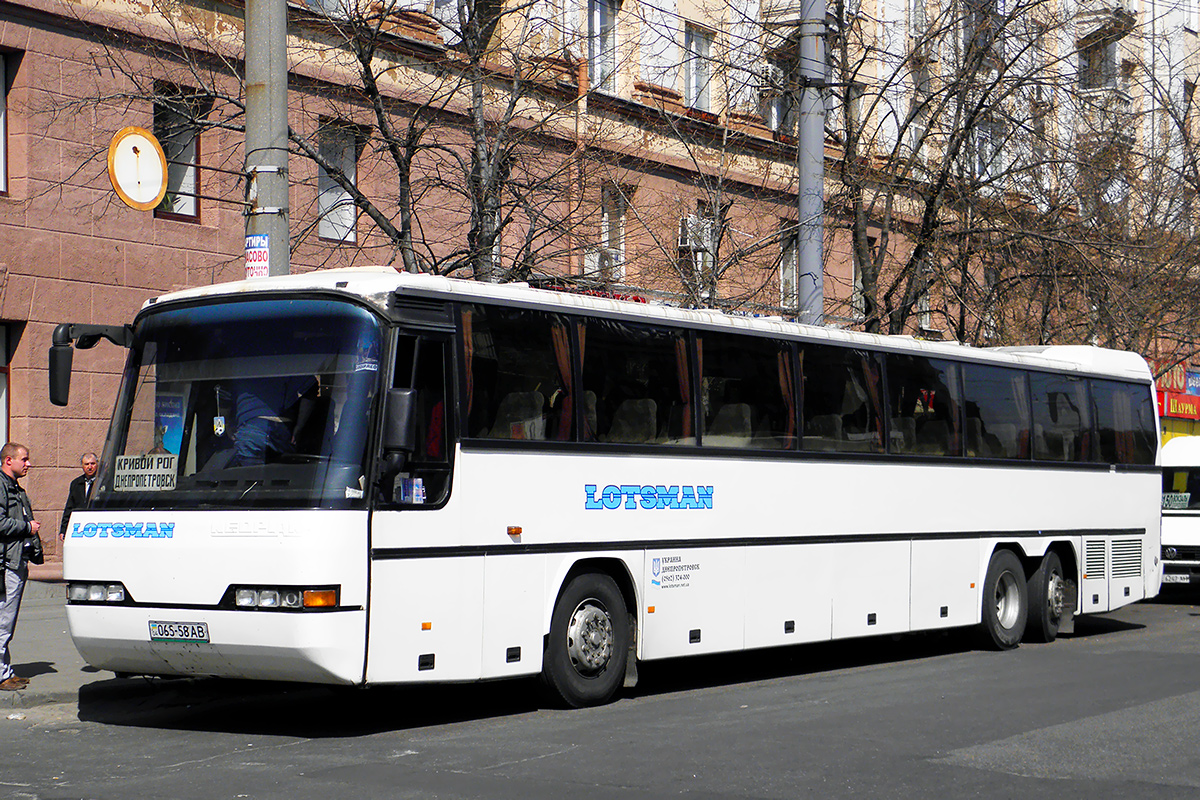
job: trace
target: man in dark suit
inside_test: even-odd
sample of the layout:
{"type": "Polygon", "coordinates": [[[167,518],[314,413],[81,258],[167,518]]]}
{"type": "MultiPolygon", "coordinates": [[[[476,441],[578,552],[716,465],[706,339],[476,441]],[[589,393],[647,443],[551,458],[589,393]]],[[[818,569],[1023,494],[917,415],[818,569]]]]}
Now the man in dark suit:
{"type": "Polygon", "coordinates": [[[81,509],[86,506],[92,485],[98,469],[98,459],[95,453],[84,453],[81,458],[82,474],[74,479],[69,486],[68,496],[63,513],[60,528],[60,540],[65,538],[70,517],[73,510],[81,509]]]}

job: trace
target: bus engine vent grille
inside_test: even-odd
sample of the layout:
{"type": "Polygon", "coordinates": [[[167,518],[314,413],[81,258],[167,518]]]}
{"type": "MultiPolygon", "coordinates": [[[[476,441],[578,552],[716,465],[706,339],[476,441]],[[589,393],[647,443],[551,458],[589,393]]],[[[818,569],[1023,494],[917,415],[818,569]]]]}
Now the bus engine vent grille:
{"type": "Polygon", "coordinates": [[[1112,563],[1112,578],[1136,578],[1142,576],[1142,548],[1141,541],[1137,539],[1114,540],[1112,546],[1113,550],[1112,563]]]}
{"type": "Polygon", "coordinates": [[[1085,541],[1085,576],[1090,579],[1104,578],[1106,574],[1105,565],[1105,542],[1100,540],[1085,541]]]}

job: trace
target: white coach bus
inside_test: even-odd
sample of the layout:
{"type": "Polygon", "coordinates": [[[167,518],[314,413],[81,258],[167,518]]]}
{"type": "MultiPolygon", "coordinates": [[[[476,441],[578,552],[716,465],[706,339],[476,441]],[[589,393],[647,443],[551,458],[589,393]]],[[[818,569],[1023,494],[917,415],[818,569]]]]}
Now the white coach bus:
{"type": "Polygon", "coordinates": [[[1149,369],[1139,356],[1082,346],[992,351],[502,285],[358,268],[256,280],[179,292],[148,302],[130,326],[59,325],[51,351],[51,395],[65,404],[72,350],[108,338],[130,350],[91,505],[70,519],[64,563],[71,635],[87,663],[124,674],[223,676],[343,684],[452,682],[539,675],[567,706],[602,703],[635,681],[638,661],[974,625],[990,647],[1051,640],[1079,614],[1108,611],[1159,592],[1158,424],[1149,369]]]}
{"type": "Polygon", "coordinates": [[[1179,436],[1171,439],[1162,446],[1162,551],[1163,583],[1180,584],[1200,584],[1200,436],[1179,436]]]}

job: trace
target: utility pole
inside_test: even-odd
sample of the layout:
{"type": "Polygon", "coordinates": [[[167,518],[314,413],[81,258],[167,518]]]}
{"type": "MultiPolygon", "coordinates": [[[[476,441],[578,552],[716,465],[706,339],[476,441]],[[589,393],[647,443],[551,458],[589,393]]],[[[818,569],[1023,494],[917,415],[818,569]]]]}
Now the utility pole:
{"type": "Polygon", "coordinates": [[[246,278],[286,275],[290,273],[290,244],[288,226],[288,208],[287,35],[287,0],[246,0],[245,49],[246,99],[245,167],[247,176],[246,247],[246,278]]]}
{"type": "Polygon", "coordinates": [[[798,239],[797,244],[798,272],[798,320],[805,324],[824,325],[823,303],[824,155],[825,17],[825,0],[801,0],[801,18],[799,28],[799,120],[797,165],[798,239]]]}

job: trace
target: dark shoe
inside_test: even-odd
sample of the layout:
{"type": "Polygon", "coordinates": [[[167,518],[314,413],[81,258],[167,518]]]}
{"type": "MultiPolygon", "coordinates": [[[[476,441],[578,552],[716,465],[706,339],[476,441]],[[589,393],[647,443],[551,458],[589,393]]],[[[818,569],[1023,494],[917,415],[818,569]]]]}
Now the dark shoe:
{"type": "Polygon", "coordinates": [[[24,689],[28,686],[30,680],[14,675],[0,683],[0,690],[13,691],[24,689]]]}

